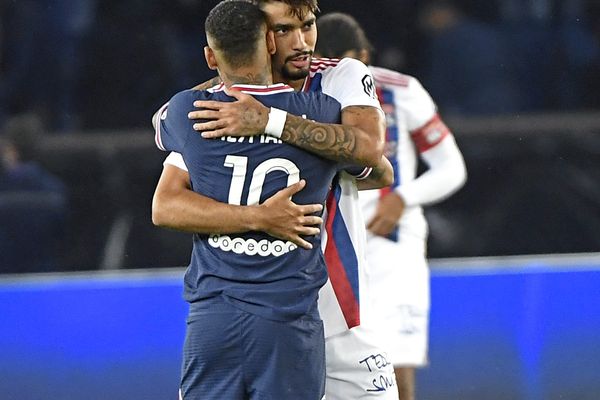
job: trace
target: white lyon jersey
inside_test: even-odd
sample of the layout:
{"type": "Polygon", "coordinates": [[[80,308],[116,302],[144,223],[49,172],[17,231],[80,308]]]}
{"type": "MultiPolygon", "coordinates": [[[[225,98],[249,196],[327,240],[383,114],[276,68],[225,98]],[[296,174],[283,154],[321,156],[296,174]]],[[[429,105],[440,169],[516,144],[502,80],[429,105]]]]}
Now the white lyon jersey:
{"type": "MultiPolygon", "coordinates": [[[[366,240],[365,221],[361,211],[355,179],[359,179],[367,175],[340,173],[334,182],[326,204],[325,227],[322,231],[322,246],[329,276],[329,280],[319,293],[319,310],[324,322],[325,337],[336,335],[358,325],[369,325],[373,315],[369,308],[372,295],[368,293],[367,281],[366,240]]],[[[302,91],[321,91],[337,100],[343,109],[349,106],[371,106],[381,110],[371,72],[362,62],[349,58],[340,59],[313,58],[310,73],[303,86],[302,91]]]]}
{"type": "Polygon", "coordinates": [[[397,191],[404,200],[406,206],[398,227],[388,238],[394,242],[398,241],[400,235],[423,240],[427,238],[427,225],[421,205],[433,203],[443,199],[461,186],[465,179],[464,162],[451,133],[439,116],[434,101],[416,78],[383,68],[370,66],[375,81],[377,93],[386,117],[387,128],[385,154],[394,167],[394,182],[392,186],[384,189],[360,191],[360,199],[367,222],[373,216],[380,198],[392,190],[397,191]],[[445,168],[435,168],[435,173],[427,171],[416,180],[418,160],[421,156],[432,170],[443,162],[445,168]]]}

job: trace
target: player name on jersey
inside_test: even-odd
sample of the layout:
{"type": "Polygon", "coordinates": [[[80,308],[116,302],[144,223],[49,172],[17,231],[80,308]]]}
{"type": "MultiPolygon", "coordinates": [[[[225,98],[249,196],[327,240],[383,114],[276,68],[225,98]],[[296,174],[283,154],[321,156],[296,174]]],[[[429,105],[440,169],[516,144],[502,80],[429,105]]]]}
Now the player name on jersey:
{"type": "Polygon", "coordinates": [[[279,144],[283,144],[282,140],[270,135],[264,134],[260,135],[245,137],[225,136],[221,137],[221,141],[226,141],[232,143],[241,143],[245,142],[249,143],[270,144],[268,143],[279,144]]]}

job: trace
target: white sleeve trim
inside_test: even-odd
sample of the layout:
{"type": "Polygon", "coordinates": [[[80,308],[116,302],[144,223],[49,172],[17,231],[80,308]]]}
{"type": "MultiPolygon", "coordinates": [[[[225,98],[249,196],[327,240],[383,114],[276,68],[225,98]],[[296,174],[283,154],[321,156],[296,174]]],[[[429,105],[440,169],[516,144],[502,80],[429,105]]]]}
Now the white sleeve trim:
{"type": "Polygon", "coordinates": [[[159,108],[159,109],[154,115],[152,119],[152,123],[154,127],[155,131],[155,143],[158,148],[163,151],[167,151],[166,150],[162,143],[161,130],[161,126],[162,122],[166,119],[168,104],[169,106],[169,101],[159,108]]]}
{"type": "Polygon", "coordinates": [[[171,152],[166,158],[163,163],[164,166],[169,165],[171,165],[183,170],[187,172],[188,170],[183,158],[183,156],[179,153],[175,152],[171,152]]]}

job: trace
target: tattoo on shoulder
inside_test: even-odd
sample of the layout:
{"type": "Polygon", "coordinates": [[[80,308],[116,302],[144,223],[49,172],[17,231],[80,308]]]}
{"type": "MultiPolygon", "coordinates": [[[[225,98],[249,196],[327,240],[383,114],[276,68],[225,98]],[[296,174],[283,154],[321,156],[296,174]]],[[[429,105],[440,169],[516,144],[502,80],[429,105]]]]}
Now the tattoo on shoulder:
{"type": "Polygon", "coordinates": [[[194,87],[193,86],[193,90],[204,90],[208,89],[217,85],[221,82],[221,78],[218,76],[215,77],[209,80],[199,84],[194,87]]]}

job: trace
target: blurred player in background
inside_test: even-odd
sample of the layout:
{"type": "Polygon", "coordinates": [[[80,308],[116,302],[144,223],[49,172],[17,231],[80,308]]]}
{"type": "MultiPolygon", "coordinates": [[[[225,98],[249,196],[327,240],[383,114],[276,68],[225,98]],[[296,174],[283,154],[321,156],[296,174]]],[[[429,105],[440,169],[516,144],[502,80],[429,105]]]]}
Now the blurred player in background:
{"type": "MultiPolygon", "coordinates": [[[[426,258],[427,225],[421,206],[439,202],[463,186],[466,179],[466,170],[463,158],[450,131],[440,118],[433,100],[417,79],[391,70],[370,66],[375,82],[376,90],[387,120],[386,149],[385,153],[394,167],[395,177],[393,185],[384,189],[361,191],[360,198],[368,227],[367,258],[370,265],[368,280],[376,295],[376,307],[386,325],[384,329],[388,337],[386,345],[395,370],[400,400],[413,400],[415,396],[415,367],[421,367],[427,364],[429,301],[429,271],[426,258]],[[417,177],[417,166],[419,158],[427,165],[427,171],[417,177]]],[[[319,18],[317,23],[320,34],[315,53],[320,56],[332,58],[354,57],[369,65],[371,46],[363,30],[352,16],[341,13],[330,13],[319,18]]]]}
{"type": "MultiPolygon", "coordinates": [[[[368,302],[371,297],[365,280],[366,270],[364,251],[366,236],[364,222],[358,204],[357,184],[354,177],[342,172],[333,186],[327,205],[328,212],[323,244],[330,279],[319,295],[319,309],[325,325],[327,361],[326,399],[397,399],[393,370],[373,324],[373,314],[368,302]]],[[[315,19],[316,1],[312,0],[259,1],[266,12],[275,35],[277,51],[273,59],[274,82],[285,82],[297,90],[320,91],[331,96],[341,103],[343,128],[337,136],[325,135],[318,130],[291,130],[289,125],[294,123],[294,117],[288,114],[283,129],[282,140],[325,156],[328,150],[346,146],[349,151],[328,154],[343,159],[356,158],[357,142],[352,137],[366,131],[376,144],[382,141],[385,130],[382,111],[377,100],[371,75],[367,67],[357,60],[349,59],[338,62],[313,60],[312,55],[316,39],[315,19]]],[[[236,94],[238,101],[233,103],[195,102],[202,110],[191,113],[190,117],[200,120],[194,127],[208,137],[262,133],[271,122],[267,117],[270,110],[250,97],[236,94]]],[[[170,155],[155,194],[156,208],[166,211],[163,225],[178,229],[182,227],[190,228],[190,216],[200,217],[202,201],[197,195],[194,202],[198,207],[191,207],[182,200],[189,182],[182,173],[173,171],[175,164],[183,172],[187,166],[170,155]]],[[[378,164],[369,177],[358,184],[368,187],[385,175],[385,181],[391,182],[386,175],[387,167],[378,164]]],[[[203,220],[194,218],[194,229],[204,230],[203,220]]],[[[234,229],[244,229],[242,224],[234,229]]]]}

